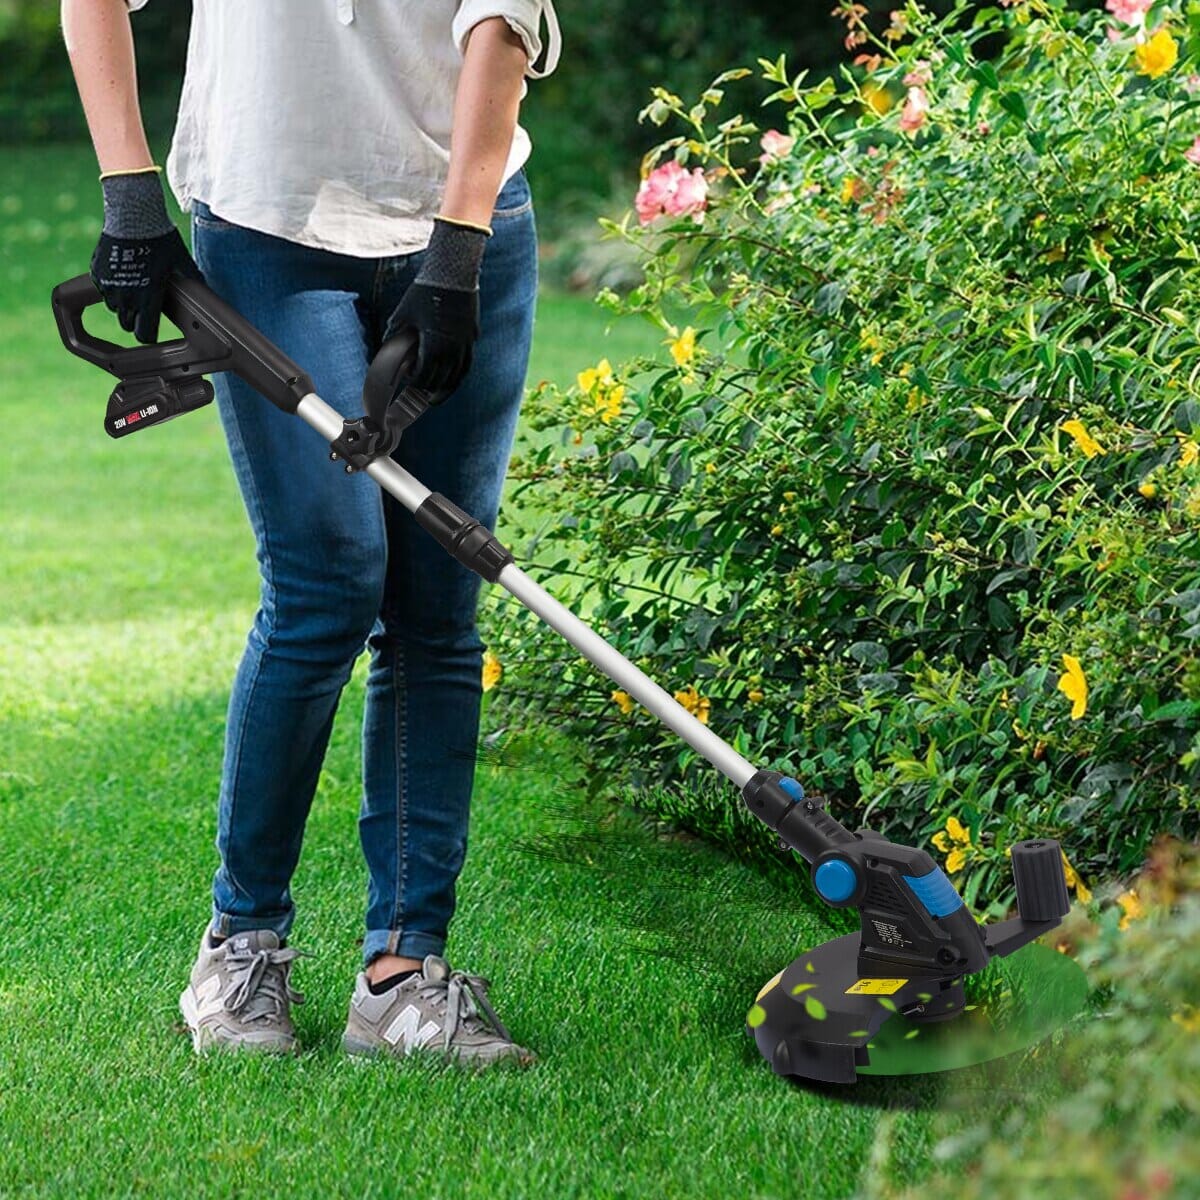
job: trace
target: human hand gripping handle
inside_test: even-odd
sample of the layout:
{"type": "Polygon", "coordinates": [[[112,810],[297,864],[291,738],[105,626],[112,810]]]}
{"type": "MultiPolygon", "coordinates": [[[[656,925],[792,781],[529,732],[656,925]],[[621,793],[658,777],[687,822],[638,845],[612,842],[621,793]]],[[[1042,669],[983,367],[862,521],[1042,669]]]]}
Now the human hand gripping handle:
{"type": "Polygon", "coordinates": [[[167,212],[158,167],[133,171],[105,173],[101,178],[104,200],[104,226],[91,260],[90,274],[107,307],[115,313],[123,329],[143,343],[156,343],[167,282],[173,271],[191,279],[204,279],[167,212]]]}
{"type": "Polygon", "coordinates": [[[492,232],[487,227],[438,216],[419,272],[391,316],[385,334],[385,342],[408,328],[417,335],[418,347],[414,372],[408,379],[409,385],[432,392],[449,393],[462,381],[471,366],[474,344],[479,335],[479,274],[486,243],[492,232]]]}

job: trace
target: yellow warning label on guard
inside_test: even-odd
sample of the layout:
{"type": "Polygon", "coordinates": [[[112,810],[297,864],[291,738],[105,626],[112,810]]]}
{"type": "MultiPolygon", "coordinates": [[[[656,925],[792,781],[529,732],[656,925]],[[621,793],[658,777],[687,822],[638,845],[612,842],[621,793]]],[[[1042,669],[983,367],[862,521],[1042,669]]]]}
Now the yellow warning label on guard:
{"type": "Polygon", "coordinates": [[[885,978],[863,978],[855,982],[851,987],[847,989],[845,994],[890,995],[900,990],[909,981],[905,979],[885,978]]]}

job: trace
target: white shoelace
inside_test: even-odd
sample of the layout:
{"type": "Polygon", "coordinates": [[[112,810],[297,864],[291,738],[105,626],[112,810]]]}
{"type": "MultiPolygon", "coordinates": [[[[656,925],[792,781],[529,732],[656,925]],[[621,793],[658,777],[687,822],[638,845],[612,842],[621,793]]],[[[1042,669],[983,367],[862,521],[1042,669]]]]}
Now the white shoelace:
{"type": "Polygon", "coordinates": [[[229,987],[222,1002],[226,1010],[246,1021],[267,1018],[276,1019],[285,1013],[288,1002],[298,1004],[304,1003],[303,995],[290,986],[290,964],[304,952],[288,947],[272,950],[263,949],[256,951],[229,947],[225,961],[230,966],[229,987]]]}

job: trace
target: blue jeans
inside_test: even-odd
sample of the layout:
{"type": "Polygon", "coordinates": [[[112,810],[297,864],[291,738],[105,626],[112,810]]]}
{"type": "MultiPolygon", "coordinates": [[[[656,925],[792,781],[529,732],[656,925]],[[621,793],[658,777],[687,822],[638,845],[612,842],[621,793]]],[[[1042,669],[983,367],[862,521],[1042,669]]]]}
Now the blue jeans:
{"type": "MultiPolygon", "coordinates": [[[[290,887],[340,694],[363,647],[370,651],[363,733],[363,794],[358,830],[369,874],[364,961],[388,952],[418,958],[443,951],[466,847],[480,709],[482,646],[475,620],[480,579],[453,559],[366,475],[347,476],[307,424],[274,408],[240,379],[222,373],[214,377],[219,413],[257,546],[262,595],[230,695],[219,805],[213,927],[220,935],[266,927],[286,938],[295,916],[290,887]]],[[[390,315],[420,267],[423,253],[379,259],[358,258],[310,248],[225,221],[196,201],[192,222],[195,257],[213,288],[312,376],[316,393],[346,417],[360,415],[362,383],[390,315]]],[[[525,384],[537,285],[536,232],[528,185],[523,170],[510,179],[499,194],[480,277],[481,332],[470,371],[454,395],[411,427],[393,457],[418,478],[493,529],[525,384]]]]}

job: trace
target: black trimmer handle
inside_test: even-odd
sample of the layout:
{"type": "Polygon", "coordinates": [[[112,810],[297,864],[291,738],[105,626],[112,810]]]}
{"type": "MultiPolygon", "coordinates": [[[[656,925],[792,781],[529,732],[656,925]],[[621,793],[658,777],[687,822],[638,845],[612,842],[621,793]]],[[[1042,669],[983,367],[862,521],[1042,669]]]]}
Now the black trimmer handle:
{"type": "Polygon", "coordinates": [[[155,381],[168,391],[214,371],[233,371],[279,408],[293,414],[302,398],[313,391],[311,377],[201,281],[175,274],[170,278],[164,297],[163,313],[181,330],[183,337],[171,341],[124,347],[89,334],[83,325],[84,310],[103,301],[92,279],[86,273],[58,285],[52,292],[52,305],[62,342],[75,355],[106,370],[134,390],[143,389],[155,381]]]}
{"type": "Polygon", "coordinates": [[[331,443],[333,458],[345,460],[347,471],[365,470],[374,460],[391,455],[399,445],[403,432],[432,407],[441,404],[450,393],[446,391],[429,391],[415,387],[408,382],[416,366],[419,342],[417,333],[410,329],[402,329],[383,343],[369,367],[364,380],[362,397],[365,416],[346,423],[340,436],[331,443]]]}
{"type": "Polygon", "coordinates": [[[401,329],[397,334],[384,342],[371,364],[364,382],[363,403],[365,414],[379,429],[385,431],[392,450],[398,444],[401,432],[431,408],[443,403],[450,393],[446,391],[430,391],[410,385],[407,381],[415,371],[418,348],[418,334],[412,329],[401,329]]]}

